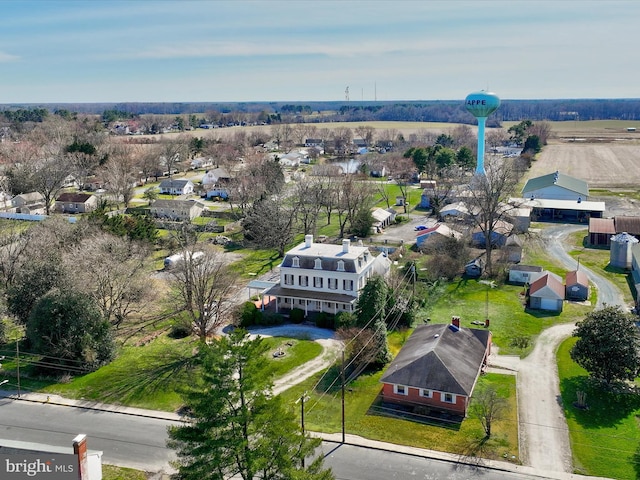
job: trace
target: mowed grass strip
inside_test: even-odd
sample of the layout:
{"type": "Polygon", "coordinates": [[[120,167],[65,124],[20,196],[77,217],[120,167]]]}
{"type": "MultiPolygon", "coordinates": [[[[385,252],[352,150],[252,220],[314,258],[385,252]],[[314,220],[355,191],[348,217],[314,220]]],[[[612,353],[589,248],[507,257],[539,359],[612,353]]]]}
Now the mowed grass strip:
{"type": "MultiPolygon", "coordinates": [[[[181,390],[185,387],[193,384],[193,379],[198,377],[198,367],[195,356],[198,348],[198,342],[191,338],[174,340],[163,334],[148,345],[124,347],[115,361],[90,374],[73,378],[70,382],[53,384],[43,387],[42,391],[67,397],[157,410],[172,411],[179,409],[182,404],[181,390]]],[[[271,363],[276,378],[305,363],[322,353],[322,346],[313,341],[272,337],[262,339],[269,347],[264,360],[271,363]],[[286,352],[285,356],[276,359],[272,355],[280,347],[286,352]]]]}
{"type": "Polygon", "coordinates": [[[640,431],[638,427],[640,419],[640,396],[632,393],[617,393],[610,391],[589,379],[588,372],[575,363],[570,357],[570,350],[578,339],[573,337],[564,341],[559,348],[557,354],[558,368],[562,401],[569,430],[575,473],[619,479],[639,478],[640,474],[640,431]],[[574,404],[577,400],[577,391],[585,391],[587,409],[577,408],[574,404]]]}

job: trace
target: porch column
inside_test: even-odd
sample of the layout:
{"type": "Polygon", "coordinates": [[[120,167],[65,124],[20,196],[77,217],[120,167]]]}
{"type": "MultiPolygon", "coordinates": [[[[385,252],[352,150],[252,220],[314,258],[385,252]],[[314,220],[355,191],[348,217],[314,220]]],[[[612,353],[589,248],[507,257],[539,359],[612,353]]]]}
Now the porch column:
{"type": "Polygon", "coordinates": [[[264,311],[264,306],[265,296],[263,292],[261,295],[261,311],[264,311]]]}

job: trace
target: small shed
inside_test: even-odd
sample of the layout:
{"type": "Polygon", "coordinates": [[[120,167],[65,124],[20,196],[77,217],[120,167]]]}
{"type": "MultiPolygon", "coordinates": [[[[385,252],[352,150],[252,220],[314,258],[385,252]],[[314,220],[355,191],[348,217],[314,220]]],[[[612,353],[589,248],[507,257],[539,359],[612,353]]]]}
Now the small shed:
{"type": "Polygon", "coordinates": [[[512,284],[520,285],[531,284],[540,277],[543,273],[543,268],[539,266],[529,265],[513,265],[509,270],[508,282],[512,284]]]}
{"type": "Polygon", "coordinates": [[[529,290],[529,308],[534,309],[562,312],[563,307],[563,303],[565,296],[565,289],[560,277],[552,273],[547,271],[530,285],[529,290]]]}
{"type": "Polygon", "coordinates": [[[616,234],[614,219],[612,218],[598,218],[590,217],[589,220],[588,234],[589,238],[589,244],[593,246],[609,246],[611,237],[611,236],[616,234]]]}
{"type": "Polygon", "coordinates": [[[568,300],[586,301],[589,297],[589,282],[588,277],[584,271],[580,270],[576,270],[567,273],[565,279],[565,295],[568,300]]]}
{"type": "Polygon", "coordinates": [[[481,258],[477,258],[466,264],[464,269],[465,275],[471,278],[478,278],[482,275],[484,264],[481,258]]]}

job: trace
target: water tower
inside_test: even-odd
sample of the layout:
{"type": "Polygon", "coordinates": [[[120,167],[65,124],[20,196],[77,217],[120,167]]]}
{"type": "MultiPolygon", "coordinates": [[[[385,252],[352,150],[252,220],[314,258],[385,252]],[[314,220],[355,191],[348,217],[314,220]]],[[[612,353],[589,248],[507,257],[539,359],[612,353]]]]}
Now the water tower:
{"type": "Polygon", "coordinates": [[[478,134],[477,161],[476,174],[482,175],[486,175],[484,164],[485,140],[485,125],[487,117],[497,109],[500,104],[500,100],[498,96],[490,92],[480,91],[469,94],[466,98],[465,105],[467,110],[477,118],[478,122],[478,134]]]}

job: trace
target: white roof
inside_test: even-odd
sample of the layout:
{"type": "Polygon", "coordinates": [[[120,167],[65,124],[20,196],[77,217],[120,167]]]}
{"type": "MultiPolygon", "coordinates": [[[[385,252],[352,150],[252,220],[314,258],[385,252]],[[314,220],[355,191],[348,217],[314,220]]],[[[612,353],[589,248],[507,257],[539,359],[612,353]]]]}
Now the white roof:
{"type": "Polygon", "coordinates": [[[383,222],[387,219],[392,216],[392,213],[388,211],[381,208],[378,208],[372,212],[372,215],[375,220],[379,222],[383,222]]]}
{"type": "Polygon", "coordinates": [[[544,208],[560,210],[594,211],[605,212],[605,202],[595,201],[583,201],[579,202],[575,200],[543,199],[539,198],[531,200],[527,200],[520,198],[511,198],[508,203],[518,204],[522,207],[537,208],[544,208]]]}
{"type": "Polygon", "coordinates": [[[441,209],[440,214],[442,216],[450,215],[467,214],[469,213],[468,209],[463,202],[458,202],[447,205],[441,209]]]}

